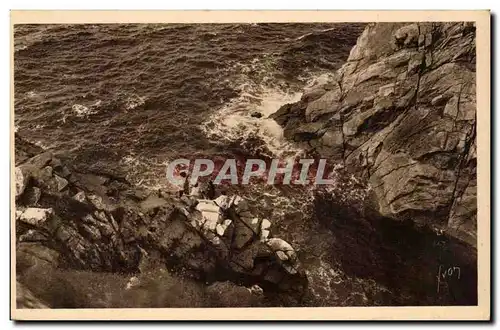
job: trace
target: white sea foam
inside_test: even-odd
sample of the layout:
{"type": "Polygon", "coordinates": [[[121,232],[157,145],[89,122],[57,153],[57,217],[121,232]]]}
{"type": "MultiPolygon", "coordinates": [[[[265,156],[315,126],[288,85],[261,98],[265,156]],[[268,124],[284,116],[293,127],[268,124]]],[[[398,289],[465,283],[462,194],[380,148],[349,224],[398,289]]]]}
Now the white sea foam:
{"type": "Polygon", "coordinates": [[[302,151],[283,138],[283,129],[274,120],[267,117],[279,109],[283,104],[299,101],[302,93],[288,93],[284,92],[279,89],[267,88],[262,88],[259,90],[253,90],[252,85],[248,83],[244,83],[240,85],[241,93],[239,97],[233,100],[211,115],[202,127],[208,137],[214,140],[231,141],[245,140],[252,137],[256,137],[263,141],[267,147],[273,154],[272,156],[291,156],[299,154],[302,151]],[[255,112],[261,113],[262,118],[255,118],[250,115],[255,112]]]}
{"type": "Polygon", "coordinates": [[[90,115],[96,114],[98,112],[98,108],[101,102],[99,99],[96,103],[89,106],[87,106],[80,104],[75,104],[72,106],[72,110],[75,115],[82,118],[87,117],[90,115]]]}
{"type": "Polygon", "coordinates": [[[319,31],[308,33],[305,34],[300,36],[295,39],[297,41],[301,40],[308,36],[315,34],[322,33],[335,30],[335,28],[327,28],[329,29],[324,29],[319,31]]]}
{"type": "Polygon", "coordinates": [[[32,91],[28,91],[26,94],[26,97],[30,98],[34,98],[38,96],[36,92],[32,91]]]}
{"type": "Polygon", "coordinates": [[[45,150],[50,149],[51,147],[51,146],[45,143],[40,140],[32,142],[37,146],[45,150]]]}
{"type": "Polygon", "coordinates": [[[147,98],[136,95],[133,95],[128,97],[125,103],[125,106],[126,110],[132,110],[144,104],[147,98]]]}
{"type": "Polygon", "coordinates": [[[132,185],[141,187],[152,191],[156,191],[159,189],[165,190],[173,192],[177,191],[174,186],[167,181],[165,174],[165,170],[166,166],[165,163],[151,158],[152,157],[142,157],[133,153],[128,154],[120,159],[119,166],[126,171],[126,178],[132,185]]]}
{"type": "MultiPolygon", "coordinates": [[[[304,151],[284,138],[282,127],[272,119],[267,117],[286,104],[299,101],[303,92],[289,91],[277,81],[272,85],[265,83],[272,78],[265,74],[261,77],[261,85],[249,80],[247,76],[243,74],[240,79],[239,84],[240,95],[211,115],[202,125],[202,129],[209,138],[215,141],[244,141],[255,136],[263,141],[273,157],[294,157],[299,155],[304,151]],[[262,117],[257,119],[250,115],[255,112],[261,113],[262,117]]],[[[302,78],[306,82],[303,89],[305,92],[332,81],[333,77],[331,74],[322,74],[310,79],[302,78]]],[[[241,70],[245,74],[249,71],[265,72],[261,66],[267,66],[266,60],[255,59],[247,66],[242,66],[241,70]]]]}
{"type": "Polygon", "coordinates": [[[315,76],[313,79],[309,79],[303,89],[305,93],[306,93],[314,89],[326,84],[331,83],[336,80],[335,79],[335,75],[329,72],[315,76]]]}

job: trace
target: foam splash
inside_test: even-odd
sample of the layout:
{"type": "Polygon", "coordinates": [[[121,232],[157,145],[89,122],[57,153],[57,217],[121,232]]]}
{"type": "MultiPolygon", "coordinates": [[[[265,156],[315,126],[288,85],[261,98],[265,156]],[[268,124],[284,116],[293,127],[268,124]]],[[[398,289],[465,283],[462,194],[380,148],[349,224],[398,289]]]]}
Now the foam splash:
{"type": "MultiPolygon", "coordinates": [[[[261,140],[272,154],[268,156],[287,156],[291,157],[299,155],[302,151],[284,139],[283,130],[274,120],[267,117],[279,109],[279,107],[287,103],[292,103],[300,100],[301,93],[287,93],[277,89],[266,88],[260,93],[245,92],[241,93],[239,97],[227,104],[215,113],[211,115],[201,128],[210,139],[228,142],[235,141],[244,141],[251,138],[256,137],[261,140]],[[261,114],[262,118],[255,118],[250,115],[255,112],[261,114]]],[[[245,85],[241,87],[245,90],[245,85]]]]}
{"type": "Polygon", "coordinates": [[[101,100],[97,100],[96,102],[88,106],[87,106],[80,104],[74,104],[72,107],[73,114],[81,118],[85,118],[91,115],[98,113],[98,109],[102,102],[101,100]]]}
{"type": "Polygon", "coordinates": [[[29,91],[26,93],[26,97],[32,99],[38,96],[38,94],[34,91],[29,91]]]}
{"type": "Polygon", "coordinates": [[[337,80],[335,74],[328,72],[315,76],[313,79],[309,79],[303,89],[305,94],[321,86],[329,84],[337,80]]]}
{"type": "Polygon", "coordinates": [[[169,184],[165,176],[165,165],[163,162],[159,162],[154,159],[142,157],[133,153],[131,153],[121,158],[118,165],[125,170],[127,181],[135,186],[144,188],[152,191],[156,191],[159,189],[165,190],[165,188],[170,191],[176,191],[169,184]]]}
{"type": "Polygon", "coordinates": [[[329,28],[317,31],[304,34],[296,38],[295,41],[298,41],[303,39],[307,37],[315,34],[319,34],[335,30],[337,28],[333,27],[335,28],[329,28]]]}
{"type": "Polygon", "coordinates": [[[128,97],[125,103],[125,109],[128,110],[132,110],[136,108],[145,104],[146,98],[147,97],[143,97],[136,95],[132,95],[128,97]]]}
{"type": "Polygon", "coordinates": [[[201,128],[211,140],[223,143],[238,141],[245,141],[255,138],[261,141],[270,152],[270,157],[296,157],[302,154],[303,150],[284,138],[282,127],[272,119],[267,117],[276,112],[282,105],[298,102],[304,93],[334,81],[334,75],[330,73],[316,74],[310,73],[298,78],[305,83],[298,92],[290,88],[285,82],[274,79],[271,73],[273,65],[273,59],[267,55],[262,58],[256,58],[246,65],[236,64],[242,74],[236,80],[240,92],[238,97],[232,100],[214,113],[202,124],[201,128]],[[252,72],[257,76],[256,80],[249,79],[247,74],[252,72]],[[261,118],[252,117],[252,113],[259,113],[261,118]]]}
{"type": "Polygon", "coordinates": [[[52,146],[40,140],[36,140],[38,141],[32,141],[32,143],[44,150],[52,149],[51,148],[52,146]]]}

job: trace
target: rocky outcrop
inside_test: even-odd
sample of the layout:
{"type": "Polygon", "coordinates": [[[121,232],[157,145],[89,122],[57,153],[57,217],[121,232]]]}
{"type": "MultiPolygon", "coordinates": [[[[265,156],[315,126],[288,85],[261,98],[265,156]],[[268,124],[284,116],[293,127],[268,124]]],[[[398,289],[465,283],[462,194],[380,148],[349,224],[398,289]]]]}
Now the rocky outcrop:
{"type": "Polygon", "coordinates": [[[16,282],[16,302],[17,306],[21,309],[25,308],[38,309],[50,308],[46,303],[42,301],[33,294],[29,289],[25,288],[23,284],[16,282]]]}
{"type": "Polygon", "coordinates": [[[257,285],[267,293],[272,292],[300,299],[307,286],[307,279],[293,248],[287,242],[272,236],[270,230],[271,224],[270,220],[257,218],[250,212],[246,201],[238,196],[219,195],[215,200],[186,195],[181,197],[155,192],[151,194],[131,186],[127,182],[103,175],[76,172],[70,165],[62,162],[50,152],[41,150],[24,142],[16,145],[16,182],[16,200],[16,234],[17,272],[21,279],[23,273],[40,264],[57,269],[68,269],[136,275],[142,272],[152,264],[157,264],[183,276],[208,283],[219,281],[228,281],[249,287],[257,285]]]}
{"type": "Polygon", "coordinates": [[[476,246],[476,134],[475,27],[472,23],[386,23],[368,24],[342,68],[337,71],[334,81],[307,92],[298,103],[285,105],[271,116],[284,128],[285,137],[305,145],[312,152],[343,164],[346,169],[367,180],[373,190],[379,212],[384,216],[400,220],[409,220],[441,230],[476,246]]]}

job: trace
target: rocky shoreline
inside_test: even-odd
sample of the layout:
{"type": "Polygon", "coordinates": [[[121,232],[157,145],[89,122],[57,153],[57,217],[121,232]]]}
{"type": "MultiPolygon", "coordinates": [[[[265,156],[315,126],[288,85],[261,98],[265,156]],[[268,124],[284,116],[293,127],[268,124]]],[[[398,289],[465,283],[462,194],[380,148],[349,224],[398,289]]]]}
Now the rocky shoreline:
{"type": "Polygon", "coordinates": [[[17,301],[19,308],[190,307],[212,307],[436,305],[477,305],[475,102],[475,44],[474,27],[465,23],[368,24],[342,69],[337,70],[334,80],[306,93],[298,103],[285,105],[272,116],[284,129],[285,137],[317,156],[342,165],[336,172],[338,184],[335,191],[319,190],[312,192],[309,218],[287,212],[282,220],[264,216],[258,206],[232,192],[224,194],[216,190],[186,191],[185,195],[140,189],[109,169],[86,171],[15,134],[16,251],[17,301]],[[442,270],[461,270],[460,278],[441,278],[442,270]],[[369,193],[357,196],[354,192],[360,187],[369,193]]]}
{"type": "Polygon", "coordinates": [[[180,197],[154,192],[149,193],[133,188],[125,181],[100,175],[78,173],[52,155],[51,151],[43,151],[16,136],[16,147],[29,147],[16,149],[16,220],[18,273],[22,278],[22,273],[42,262],[53,268],[66,268],[91,271],[130,274],[133,283],[138,281],[137,275],[149,264],[159,264],[186,277],[208,283],[227,281],[261,291],[265,289],[279,292],[299,301],[307,287],[307,279],[294,250],[287,242],[270,234],[270,220],[257,218],[249,211],[247,202],[238,196],[221,195],[208,199],[198,193],[187,194],[180,197]]]}

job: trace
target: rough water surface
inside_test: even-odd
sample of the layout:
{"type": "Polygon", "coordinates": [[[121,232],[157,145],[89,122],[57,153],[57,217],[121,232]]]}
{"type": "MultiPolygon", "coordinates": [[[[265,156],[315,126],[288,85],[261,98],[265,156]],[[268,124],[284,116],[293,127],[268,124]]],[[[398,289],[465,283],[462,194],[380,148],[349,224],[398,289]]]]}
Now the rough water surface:
{"type": "MultiPolygon", "coordinates": [[[[243,112],[243,117],[257,109],[270,114],[283,104],[297,100],[304,85],[322,73],[334,70],[341,65],[362,29],[363,24],[144,24],[112,25],[20,25],[15,27],[15,124],[21,134],[37,144],[67,154],[84,168],[112,168],[133,182],[152,187],[166,185],[163,181],[164,163],[186,154],[218,154],[226,147],[210,137],[225,133],[222,121],[241,120],[237,112],[243,112]]],[[[281,145],[272,145],[276,151],[281,145]]],[[[238,134],[234,128],[233,137],[238,134]]]]}

